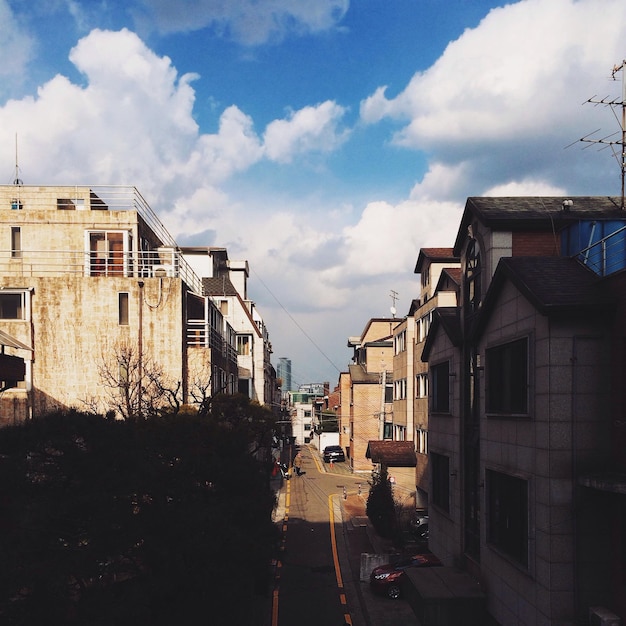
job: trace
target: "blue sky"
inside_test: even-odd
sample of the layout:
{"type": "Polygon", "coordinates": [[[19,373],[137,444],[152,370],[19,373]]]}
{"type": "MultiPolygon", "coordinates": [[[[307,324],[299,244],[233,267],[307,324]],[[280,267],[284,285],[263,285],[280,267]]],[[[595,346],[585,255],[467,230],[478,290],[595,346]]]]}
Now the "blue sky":
{"type": "Polygon", "coordinates": [[[605,135],[620,128],[610,109],[581,104],[590,97],[621,96],[621,71],[611,81],[611,69],[626,58],[626,4],[621,0],[523,0],[506,4],[488,0],[259,0],[0,0],[0,168],[6,183],[14,179],[15,135],[19,137],[20,175],[26,184],[115,184],[136,185],[180,244],[226,246],[232,259],[248,259],[251,269],[249,289],[270,331],[275,357],[290,357],[296,383],[330,381],[332,386],[351,360],[346,338],[360,334],[370,318],[389,315],[391,289],[399,292],[398,313],[405,316],[420,287],[413,269],[421,246],[452,246],[466,197],[480,195],[616,195],[620,192],[619,167],[611,152],[564,147],[599,127],[605,135]]]}

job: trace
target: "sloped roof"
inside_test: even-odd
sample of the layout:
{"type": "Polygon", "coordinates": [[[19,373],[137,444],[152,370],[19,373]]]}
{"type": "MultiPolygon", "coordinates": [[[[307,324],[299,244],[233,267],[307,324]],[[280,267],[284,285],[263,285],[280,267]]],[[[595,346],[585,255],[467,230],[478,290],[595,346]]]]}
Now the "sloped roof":
{"type": "Polygon", "coordinates": [[[567,224],[582,219],[624,219],[625,213],[620,208],[620,199],[616,198],[599,196],[539,197],[468,197],[460,224],[453,250],[458,255],[466,238],[468,225],[475,218],[492,230],[530,231],[535,230],[559,230],[567,224]],[[564,211],[563,203],[567,199],[573,202],[564,211]]]}
{"type": "Polygon", "coordinates": [[[417,459],[413,442],[409,441],[391,441],[369,440],[366,452],[366,458],[370,459],[374,463],[380,463],[390,467],[416,467],[417,463],[417,459]]]}
{"type": "Polygon", "coordinates": [[[433,319],[422,351],[421,360],[424,362],[428,361],[428,357],[434,341],[439,329],[444,331],[454,346],[460,345],[462,340],[462,331],[460,319],[460,307],[439,307],[433,310],[433,319]]]}
{"type": "Polygon", "coordinates": [[[380,374],[375,372],[371,373],[366,372],[362,366],[358,364],[352,364],[348,366],[348,368],[352,383],[374,383],[378,384],[380,379],[380,374]]]}
{"type": "Polygon", "coordinates": [[[28,346],[13,337],[4,331],[0,330],[0,345],[6,346],[18,349],[26,350],[32,352],[33,350],[28,346]]]}
{"type": "Polygon", "coordinates": [[[235,296],[239,294],[228,276],[222,276],[220,277],[206,277],[202,278],[203,295],[208,296],[235,296]]]}
{"type": "Polygon", "coordinates": [[[575,259],[564,257],[505,257],[500,260],[482,306],[475,331],[480,332],[492,311],[499,292],[506,280],[510,280],[525,298],[543,315],[580,311],[580,312],[599,311],[601,306],[610,304],[608,298],[600,289],[602,279],[575,259]]]}
{"type": "Polygon", "coordinates": [[[421,273],[423,265],[426,260],[437,263],[459,263],[459,258],[454,256],[453,249],[451,248],[421,248],[419,253],[414,272],[417,273],[421,273]]]}
{"type": "Polygon", "coordinates": [[[444,284],[447,278],[454,284],[457,289],[461,286],[461,268],[444,268],[441,273],[435,289],[435,292],[442,290],[444,284]]]}

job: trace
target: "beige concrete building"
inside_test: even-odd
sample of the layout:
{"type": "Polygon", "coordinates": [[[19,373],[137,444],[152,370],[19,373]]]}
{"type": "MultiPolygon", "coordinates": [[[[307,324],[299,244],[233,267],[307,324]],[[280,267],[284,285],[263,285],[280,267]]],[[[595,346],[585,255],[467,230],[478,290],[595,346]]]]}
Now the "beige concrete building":
{"type": "Polygon", "coordinates": [[[0,328],[4,352],[25,361],[23,380],[5,378],[0,399],[0,420],[5,423],[26,419],[56,409],[74,408],[142,415],[170,406],[198,402],[215,388],[233,393],[237,388],[236,334],[210,299],[203,295],[201,280],[186,263],[174,241],[136,189],[127,187],[45,186],[0,186],[0,230],[5,245],[0,246],[0,328]]]}
{"type": "Polygon", "coordinates": [[[428,364],[422,361],[422,353],[432,319],[433,312],[437,307],[456,306],[460,279],[460,261],[454,256],[452,248],[422,248],[419,253],[415,269],[415,273],[420,275],[420,298],[414,301],[409,314],[414,320],[415,328],[412,367],[414,398],[412,406],[413,412],[414,437],[417,460],[415,480],[416,490],[416,507],[421,510],[428,510],[429,475],[428,468],[428,434],[429,430],[428,417],[428,364]]]}
{"type": "MultiPolygon", "coordinates": [[[[360,336],[348,338],[348,346],[353,349],[353,362],[349,367],[349,386],[346,380],[340,386],[349,388],[349,401],[350,465],[353,471],[371,471],[373,463],[365,457],[370,440],[392,440],[393,434],[393,329],[401,320],[394,318],[375,318],[370,320],[360,336]]],[[[342,419],[345,423],[344,401],[342,392],[342,419]]]]}

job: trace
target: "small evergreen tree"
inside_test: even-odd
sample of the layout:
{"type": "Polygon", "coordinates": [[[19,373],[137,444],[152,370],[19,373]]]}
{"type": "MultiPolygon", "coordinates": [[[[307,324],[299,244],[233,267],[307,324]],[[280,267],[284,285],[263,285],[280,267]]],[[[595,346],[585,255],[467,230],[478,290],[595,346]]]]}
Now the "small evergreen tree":
{"type": "Polygon", "coordinates": [[[374,470],[372,473],[372,479],[369,481],[370,489],[366,507],[366,513],[377,533],[381,536],[387,538],[392,538],[394,534],[396,526],[396,509],[390,480],[389,479],[387,467],[383,463],[378,471],[374,470]]]}

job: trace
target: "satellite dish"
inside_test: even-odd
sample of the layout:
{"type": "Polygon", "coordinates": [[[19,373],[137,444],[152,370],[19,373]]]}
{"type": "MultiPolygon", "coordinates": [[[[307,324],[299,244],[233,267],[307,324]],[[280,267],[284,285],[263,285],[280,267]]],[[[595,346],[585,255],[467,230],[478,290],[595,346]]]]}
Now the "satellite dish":
{"type": "Polygon", "coordinates": [[[396,312],[396,307],[392,306],[390,309],[391,314],[395,317],[397,310],[396,312]]]}

